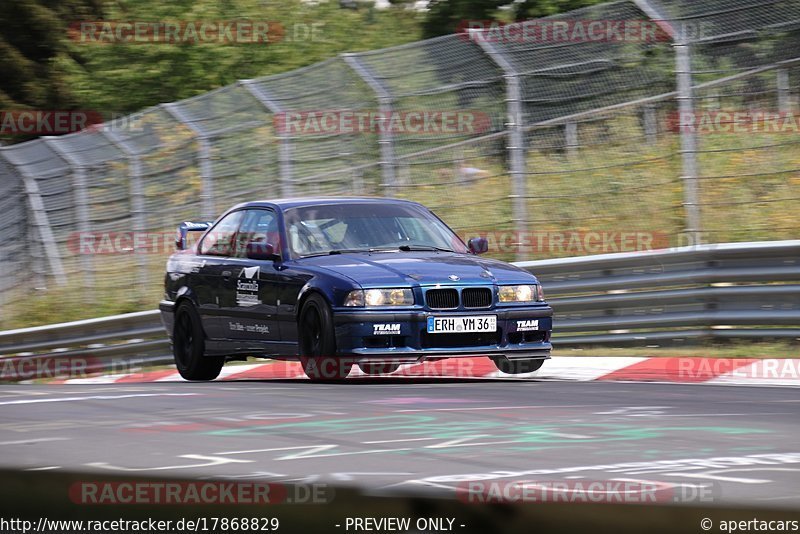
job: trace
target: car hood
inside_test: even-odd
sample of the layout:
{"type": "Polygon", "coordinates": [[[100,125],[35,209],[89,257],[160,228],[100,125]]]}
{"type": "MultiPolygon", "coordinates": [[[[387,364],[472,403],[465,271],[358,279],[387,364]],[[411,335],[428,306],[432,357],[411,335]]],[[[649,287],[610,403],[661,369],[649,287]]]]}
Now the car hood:
{"type": "Polygon", "coordinates": [[[528,284],[537,283],[536,277],[522,269],[504,262],[464,254],[425,252],[396,252],[398,253],[346,254],[307,258],[297,261],[303,265],[320,267],[346,277],[365,287],[383,286],[396,284],[409,285],[419,285],[448,284],[452,285],[475,284],[511,283],[528,284]]]}

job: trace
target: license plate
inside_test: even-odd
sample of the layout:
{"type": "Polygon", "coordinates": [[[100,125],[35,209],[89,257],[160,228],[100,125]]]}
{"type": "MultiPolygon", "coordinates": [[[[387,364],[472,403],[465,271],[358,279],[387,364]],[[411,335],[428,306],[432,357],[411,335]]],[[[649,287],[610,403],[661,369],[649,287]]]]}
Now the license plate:
{"type": "Polygon", "coordinates": [[[496,316],[470,316],[466,317],[428,317],[427,324],[427,333],[467,333],[496,332],[497,328],[497,320],[496,316]]]}

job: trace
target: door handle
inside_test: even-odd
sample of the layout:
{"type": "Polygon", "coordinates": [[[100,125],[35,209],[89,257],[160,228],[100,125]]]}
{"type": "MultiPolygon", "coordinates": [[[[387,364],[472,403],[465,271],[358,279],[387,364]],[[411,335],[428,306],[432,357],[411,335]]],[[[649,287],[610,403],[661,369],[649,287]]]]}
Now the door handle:
{"type": "Polygon", "coordinates": [[[222,276],[226,281],[230,279],[232,275],[232,272],[230,271],[223,271],[221,274],[222,276]]]}

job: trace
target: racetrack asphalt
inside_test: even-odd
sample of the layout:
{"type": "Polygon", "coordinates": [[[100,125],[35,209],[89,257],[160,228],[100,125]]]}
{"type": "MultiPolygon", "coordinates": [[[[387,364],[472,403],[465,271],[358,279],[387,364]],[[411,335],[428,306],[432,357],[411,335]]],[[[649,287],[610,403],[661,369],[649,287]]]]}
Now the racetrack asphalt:
{"type": "Polygon", "coordinates": [[[640,383],[411,378],[364,378],[326,385],[302,380],[245,380],[207,383],[161,382],[135,384],[63,385],[0,384],[0,466],[17,469],[77,471],[134,476],[193,477],[355,485],[379,494],[425,491],[451,493],[466,480],[588,481],[637,480],[662,483],[674,488],[677,501],[737,504],[800,509],[800,400],[795,389],[640,383]]]}

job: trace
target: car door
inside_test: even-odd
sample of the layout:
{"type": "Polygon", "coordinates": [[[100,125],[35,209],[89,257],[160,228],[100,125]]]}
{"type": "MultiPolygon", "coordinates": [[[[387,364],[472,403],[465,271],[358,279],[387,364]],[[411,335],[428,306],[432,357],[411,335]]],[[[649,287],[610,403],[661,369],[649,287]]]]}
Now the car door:
{"type": "Polygon", "coordinates": [[[236,250],[234,255],[226,260],[224,272],[230,276],[228,280],[223,280],[226,306],[223,312],[225,319],[222,327],[227,338],[257,342],[280,342],[280,333],[276,317],[280,289],[281,275],[278,267],[274,261],[249,259],[246,250],[248,243],[272,244],[278,254],[280,250],[280,244],[277,214],[273,210],[264,208],[246,210],[236,240],[236,250]]]}
{"type": "Polygon", "coordinates": [[[244,215],[244,211],[239,210],[228,214],[209,230],[203,237],[197,247],[197,263],[196,272],[192,276],[195,281],[192,288],[196,297],[203,326],[207,336],[211,339],[219,339],[225,337],[222,327],[225,308],[229,305],[225,287],[227,281],[230,277],[230,273],[227,263],[235,249],[235,238],[244,215]]]}

